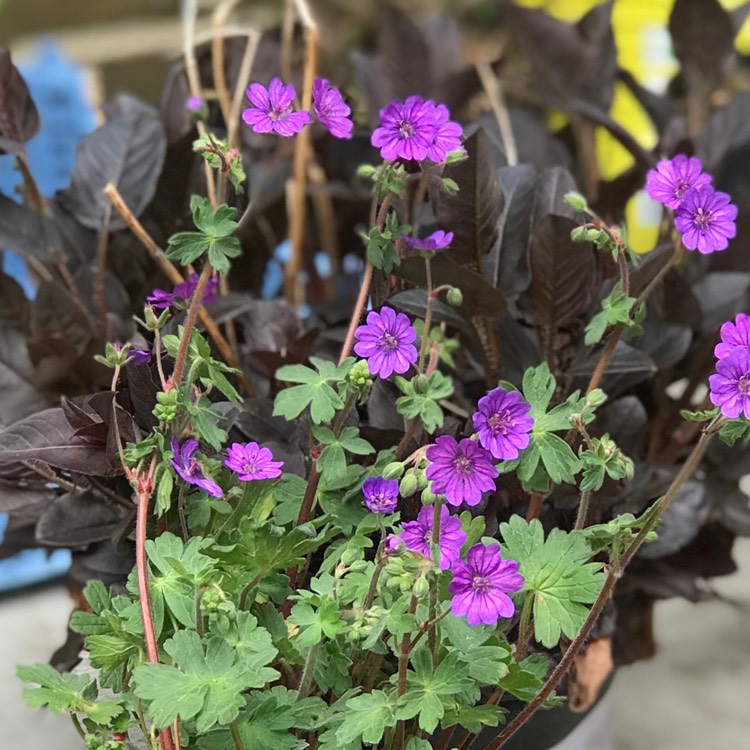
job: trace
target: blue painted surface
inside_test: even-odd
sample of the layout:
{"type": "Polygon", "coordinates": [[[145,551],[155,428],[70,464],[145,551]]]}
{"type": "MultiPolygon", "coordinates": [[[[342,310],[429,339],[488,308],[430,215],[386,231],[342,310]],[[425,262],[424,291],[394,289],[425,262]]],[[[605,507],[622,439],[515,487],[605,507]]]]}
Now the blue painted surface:
{"type": "MultiPolygon", "coordinates": [[[[67,186],[75,161],[76,146],[81,138],[96,127],[95,111],[87,101],[82,68],[63,57],[52,42],[43,42],[36,56],[24,62],[15,62],[26,81],[40,114],[41,128],[37,136],[28,143],[26,148],[30,168],[43,194],[50,197],[57,191],[67,186]]],[[[42,550],[27,550],[10,559],[0,561],[0,592],[33,584],[62,574],[70,567],[70,551],[61,549],[49,554],[42,550]]],[[[37,290],[22,257],[6,251],[3,255],[3,269],[20,283],[28,297],[32,298],[37,290]]],[[[13,166],[13,157],[0,155],[0,191],[11,198],[18,199],[15,187],[23,180],[13,166]]],[[[0,514],[0,540],[7,525],[7,516],[0,514]]]]}

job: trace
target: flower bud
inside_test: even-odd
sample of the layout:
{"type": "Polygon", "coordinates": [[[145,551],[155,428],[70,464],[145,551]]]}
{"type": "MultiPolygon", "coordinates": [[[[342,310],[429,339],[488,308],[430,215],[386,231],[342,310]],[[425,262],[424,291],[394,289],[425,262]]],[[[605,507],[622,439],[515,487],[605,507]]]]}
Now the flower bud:
{"type": "Polygon", "coordinates": [[[586,395],[587,404],[593,407],[597,407],[605,403],[607,399],[606,395],[600,388],[596,388],[586,395]]]}
{"type": "Polygon", "coordinates": [[[347,548],[342,552],[340,560],[343,564],[348,566],[352,564],[359,559],[360,553],[357,549],[353,548],[347,548]]]}
{"type": "Polygon", "coordinates": [[[365,178],[369,178],[373,176],[376,172],[376,168],[369,164],[363,164],[358,167],[357,172],[358,176],[365,178]]]}
{"type": "Polygon", "coordinates": [[[585,197],[579,193],[574,191],[572,191],[565,194],[564,199],[566,202],[573,210],[581,212],[585,211],[587,207],[587,203],[585,197]]]}
{"type": "Polygon", "coordinates": [[[454,307],[457,307],[461,305],[463,301],[463,297],[462,293],[460,289],[455,287],[451,287],[447,292],[446,296],[446,300],[448,304],[454,307]]]}
{"type": "Polygon", "coordinates": [[[454,165],[465,161],[468,157],[467,153],[463,147],[458,147],[460,148],[455,149],[447,154],[445,160],[445,165],[454,165]]]}
{"type": "Polygon", "coordinates": [[[423,374],[418,374],[412,381],[413,386],[414,390],[417,394],[423,395],[428,393],[430,388],[430,384],[428,378],[423,374]]]}
{"type": "Polygon", "coordinates": [[[160,314],[157,316],[154,308],[149,305],[144,308],[144,320],[146,329],[150,331],[155,331],[163,328],[169,318],[170,312],[169,308],[162,310],[160,314]]]}
{"type": "Polygon", "coordinates": [[[403,463],[399,461],[388,463],[383,470],[382,475],[385,479],[393,480],[394,479],[399,479],[403,474],[405,467],[403,463]]]}
{"type": "Polygon", "coordinates": [[[442,178],[441,183],[442,191],[449,195],[456,195],[459,191],[459,187],[457,183],[453,180],[449,178],[442,178]]]}
{"type": "Polygon", "coordinates": [[[587,238],[587,229],[584,227],[576,227],[571,230],[571,240],[575,242],[584,242],[587,238]]]}
{"type": "Polygon", "coordinates": [[[421,497],[422,503],[425,505],[434,505],[437,499],[437,495],[432,492],[429,486],[422,490],[421,497]]]}
{"type": "Polygon", "coordinates": [[[412,590],[413,595],[418,598],[422,598],[426,597],[429,593],[430,587],[429,582],[426,577],[420,576],[414,583],[412,590]]]}
{"type": "Polygon", "coordinates": [[[398,535],[391,534],[386,537],[383,545],[383,549],[386,556],[396,556],[402,554],[405,549],[405,545],[402,539],[398,535]]]}
{"type": "Polygon", "coordinates": [[[401,480],[399,487],[399,494],[404,498],[412,495],[418,490],[418,480],[413,470],[409,470],[401,480]]]}

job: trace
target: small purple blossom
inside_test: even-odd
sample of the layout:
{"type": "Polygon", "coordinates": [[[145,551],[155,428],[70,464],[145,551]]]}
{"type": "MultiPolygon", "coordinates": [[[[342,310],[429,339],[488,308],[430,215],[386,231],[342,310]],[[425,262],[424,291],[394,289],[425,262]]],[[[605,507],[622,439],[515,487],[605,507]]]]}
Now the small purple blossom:
{"type": "Polygon", "coordinates": [[[428,150],[427,157],[437,163],[442,163],[450,152],[459,149],[462,145],[460,137],[463,133],[462,127],[458,124],[450,120],[450,113],[447,107],[442,104],[435,105],[435,116],[436,132],[428,150]]]}
{"type": "Polygon", "coordinates": [[[187,98],[186,102],[186,106],[187,110],[193,113],[200,111],[204,106],[205,102],[201,97],[192,95],[187,98]]]}
{"type": "Polygon", "coordinates": [[[407,371],[417,359],[418,353],[413,343],[417,336],[415,328],[404,313],[397,313],[392,308],[385,306],[379,312],[373,311],[368,313],[366,325],[359,326],[354,333],[357,341],[353,349],[358,356],[366,358],[371,373],[386,378],[394,372],[401,374],[407,371]]]}
{"type": "Polygon", "coordinates": [[[369,477],[363,482],[362,489],[364,497],[364,504],[371,512],[384,514],[393,512],[397,506],[399,491],[399,483],[395,480],[390,480],[383,477],[369,477]]]}
{"type": "Polygon", "coordinates": [[[731,199],[728,194],[716,191],[710,186],[689,189],[685,194],[677,210],[675,221],[676,228],[682,233],[682,242],[687,249],[696,250],[703,254],[707,254],[726,249],[729,239],[734,237],[736,233],[735,221],[737,214],[737,207],[731,203],[731,199]]]}
{"type": "Polygon", "coordinates": [[[427,157],[437,134],[439,122],[437,122],[434,102],[426,101],[421,96],[410,96],[404,101],[394,101],[380,111],[380,126],[372,133],[371,144],[380,149],[381,158],[391,161],[398,159],[421,161],[427,157]]]}
{"type": "Polygon", "coordinates": [[[151,359],[151,352],[147,350],[143,349],[131,349],[128,353],[131,363],[138,365],[145,365],[149,363],[151,359]]]}
{"type": "Polygon", "coordinates": [[[449,593],[454,594],[451,603],[451,612],[458,617],[466,616],[469,625],[474,627],[480,624],[495,625],[500,618],[510,618],[514,614],[515,606],[508,594],[522,589],[525,583],[524,578],[518,572],[519,566],[517,562],[512,560],[502,560],[500,547],[496,545],[485,546],[480,543],[475,545],[469,550],[465,561],[457,560],[452,566],[453,579],[448,588],[449,593]]]}
{"type": "Polygon", "coordinates": [[[352,137],[353,122],[350,117],[351,109],[345,102],[339,90],[332,86],[327,79],[316,78],[313,85],[312,94],[313,111],[316,117],[329,131],[334,137],[348,139],[352,137]]]}
{"type": "Polygon", "coordinates": [[[171,448],[173,455],[170,463],[181,478],[187,483],[197,486],[213,497],[221,497],[223,493],[220,486],[203,475],[201,463],[195,457],[199,447],[198,441],[192,438],[185,441],[181,447],[177,438],[173,437],[171,441],[171,448]]]}
{"type": "Polygon", "coordinates": [[[407,235],[403,235],[406,244],[409,249],[422,251],[433,252],[448,248],[454,239],[454,232],[446,232],[442,230],[437,230],[424,238],[418,238],[407,235]]]}
{"type": "Polygon", "coordinates": [[[673,209],[677,209],[680,205],[686,192],[691,188],[699,188],[711,185],[712,177],[702,171],[702,165],[698,158],[679,154],[672,159],[660,161],[655,169],[651,169],[647,174],[645,190],[650,197],[673,209]]]}
{"type": "Polygon", "coordinates": [[[714,352],[717,359],[722,359],[728,355],[737,348],[744,348],[750,351],[750,315],[739,313],[736,317],[734,322],[729,321],[723,324],[720,330],[721,338],[721,342],[716,345],[714,352]]]}
{"type": "Polygon", "coordinates": [[[426,478],[432,481],[432,492],[436,494],[445,494],[448,502],[456,506],[465,502],[469,505],[475,505],[480,502],[483,492],[494,489],[498,471],[493,464],[490,453],[473,440],[465,438],[458,442],[452,436],[441,436],[426,450],[426,456],[430,463],[426,471],[426,478]]]}
{"type": "Polygon", "coordinates": [[[478,434],[480,444],[491,453],[494,458],[502,460],[513,460],[518,458],[520,451],[528,447],[534,422],[529,415],[531,406],[523,400],[517,391],[507,391],[501,387],[496,387],[478,401],[478,409],[473,416],[473,422],[478,434]]]}
{"type": "Polygon", "coordinates": [[[285,137],[290,137],[300,132],[312,119],[308,111],[293,111],[293,104],[296,94],[294,87],[290,84],[285,86],[279,77],[274,77],[267,88],[259,83],[251,83],[245,94],[253,106],[243,111],[242,116],[245,123],[251,126],[256,133],[266,133],[273,132],[285,137]]]}
{"type": "MultiPolygon", "coordinates": [[[[172,306],[183,306],[191,299],[198,285],[199,275],[193,272],[188,279],[176,285],[171,292],[156,288],[147,298],[148,303],[155,309],[165,309],[172,306]]],[[[204,287],[203,304],[209,304],[215,301],[218,296],[217,291],[219,282],[218,278],[211,278],[204,287]]]]}
{"type": "Polygon", "coordinates": [[[383,544],[383,551],[386,556],[394,556],[400,554],[405,547],[404,541],[398,535],[391,534],[386,537],[383,544]]]}
{"type": "MultiPolygon", "coordinates": [[[[466,534],[462,529],[460,519],[451,515],[447,507],[443,505],[440,509],[440,524],[438,544],[440,552],[439,568],[446,571],[453,562],[459,559],[461,547],[466,540],[466,534]]],[[[434,513],[434,507],[426,506],[421,509],[415,521],[404,523],[400,537],[408,549],[431,559],[431,548],[434,513]]]]}
{"type": "Polygon", "coordinates": [[[259,446],[257,442],[250,442],[245,444],[235,443],[228,449],[228,457],[224,462],[225,466],[237,474],[241,481],[252,481],[278,478],[282,473],[283,461],[273,461],[273,455],[268,448],[259,446]]]}
{"type": "Polygon", "coordinates": [[[709,376],[710,399],[713,404],[720,407],[721,412],[726,418],[734,419],[744,414],[745,418],[750,419],[750,350],[739,347],[725,357],[719,360],[716,365],[716,374],[709,376]]]}

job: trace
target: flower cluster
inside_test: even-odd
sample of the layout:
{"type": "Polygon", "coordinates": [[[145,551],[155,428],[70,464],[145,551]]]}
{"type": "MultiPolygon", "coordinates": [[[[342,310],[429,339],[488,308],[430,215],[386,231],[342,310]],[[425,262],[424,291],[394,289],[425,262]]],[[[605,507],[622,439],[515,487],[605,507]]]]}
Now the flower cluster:
{"type": "Polygon", "coordinates": [[[733,419],[743,415],[750,420],[750,316],[740,312],[735,321],[723,324],[721,328],[721,340],[714,350],[717,358],[716,373],[709,377],[710,399],[714,405],[719,406],[723,416],[733,419]]]}
{"type": "MultiPolygon", "coordinates": [[[[283,462],[274,461],[270,450],[253,442],[245,444],[235,443],[228,449],[228,457],[224,464],[237,475],[242,482],[279,478],[283,462]]],[[[179,476],[187,483],[198,487],[213,497],[221,497],[223,493],[221,487],[215,482],[204,475],[202,463],[196,457],[199,447],[199,442],[191,437],[182,444],[173,436],[171,443],[173,458],[169,461],[179,476]]]]}
{"type": "Polygon", "coordinates": [[[675,226],[682,235],[682,242],[686,248],[705,254],[727,249],[728,241],[736,235],[735,221],[737,214],[737,207],[731,203],[730,195],[713,189],[711,176],[703,172],[701,162],[695,157],[677,155],[673,159],[660,161],[655,169],[650,170],[647,175],[646,192],[654,199],[676,211],[675,226]]]}
{"type": "Polygon", "coordinates": [[[449,153],[461,147],[461,136],[463,132],[461,126],[450,120],[450,114],[447,107],[415,95],[408,98],[404,101],[394,101],[380,111],[380,126],[373,133],[371,139],[373,146],[380,148],[381,158],[390,161],[400,159],[421,161],[425,159],[438,163],[444,162],[449,153]]]}
{"type": "MultiPolygon", "coordinates": [[[[246,94],[252,106],[243,111],[242,118],[257,133],[275,133],[284,137],[294,136],[313,120],[311,112],[294,110],[295,88],[290,84],[283,84],[280,78],[275,77],[267,88],[259,83],[251,83],[246,94]]],[[[337,138],[351,138],[353,123],[350,117],[351,109],[344,101],[340,91],[334,87],[326,79],[318,78],[314,82],[312,92],[312,106],[315,117],[337,138]]]]}
{"type": "Polygon", "coordinates": [[[356,341],[354,350],[357,355],[366,358],[370,372],[384,378],[389,377],[392,373],[403,374],[416,362],[418,355],[414,342],[417,336],[416,330],[404,313],[398,313],[390,307],[385,306],[378,312],[372,311],[368,314],[365,325],[359,326],[355,332],[356,341]]]}
{"type": "MultiPolygon", "coordinates": [[[[165,309],[171,307],[183,307],[189,302],[196,290],[199,279],[198,274],[192,273],[187,280],[176,285],[171,292],[156,288],[147,298],[148,303],[155,309],[165,309]]],[[[204,290],[202,304],[210,304],[218,298],[217,290],[219,281],[217,277],[208,281],[204,290]]]]}

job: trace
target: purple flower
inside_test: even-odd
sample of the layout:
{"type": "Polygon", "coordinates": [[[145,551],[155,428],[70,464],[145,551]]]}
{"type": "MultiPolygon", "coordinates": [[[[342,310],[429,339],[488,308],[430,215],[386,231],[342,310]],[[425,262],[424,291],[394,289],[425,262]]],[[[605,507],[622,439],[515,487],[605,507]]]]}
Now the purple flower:
{"type": "MultiPolygon", "coordinates": [[[[147,299],[148,303],[153,307],[157,309],[165,309],[172,306],[184,306],[191,298],[195,292],[199,279],[198,274],[192,273],[187,280],[176,285],[171,292],[160,289],[154,289],[151,294],[147,299]]],[[[213,278],[208,281],[204,289],[203,304],[209,304],[213,302],[217,299],[218,278],[213,278]]]]}
{"type": "Polygon", "coordinates": [[[173,455],[170,463],[181,478],[189,484],[197,486],[213,497],[221,497],[223,493],[218,484],[205,477],[202,471],[201,463],[195,458],[199,445],[197,440],[190,438],[181,446],[177,438],[173,437],[171,441],[171,448],[173,455]]]}
{"type": "Polygon", "coordinates": [[[721,413],[726,417],[732,419],[744,414],[745,418],[750,419],[750,350],[738,347],[725,357],[719,360],[716,365],[716,374],[709,376],[710,399],[713,404],[720,407],[721,413]]]}
{"type": "Polygon", "coordinates": [[[273,455],[268,448],[259,446],[257,442],[250,442],[246,444],[234,443],[228,450],[228,458],[223,462],[229,469],[238,474],[238,478],[243,481],[251,481],[278,478],[282,473],[283,461],[273,461],[273,455]]]}
{"type": "MultiPolygon", "coordinates": [[[[461,547],[466,540],[466,534],[462,529],[460,519],[451,515],[446,505],[440,507],[440,526],[438,544],[440,552],[439,568],[446,571],[453,562],[459,559],[461,547]]],[[[434,506],[425,506],[420,511],[416,520],[403,524],[403,530],[400,535],[407,549],[431,558],[431,548],[434,513],[434,506]]]]}
{"type": "Polygon", "coordinates": [[[475,505],[480,502],[483,492],[494,489],[495,485],[494,479],[498,476],[498,471],[493,464],[491,454],[473,440],[466,438],[459,443],[451,436],[441,436],[426,450],[426,456],[430,463],[426,471],[426,478],[432,481],[432,492],[436,494],[445,494],[448,502],[456,506],[465,502],[469,505],[475,505]]]}
{"type": "Polygon", "coordinates": [[[711,176],[702,172],[701,162],[695,157],[690,157],[680,154],[669,160],[664,160],[659,162],[656,169],[651,169],[647,174],[645,190],[650,197],[673,209],[677,209],[680,205],[686,192],[691,188],[698,188],[710,185],[712,180],[711,176]]]}
{"type": "Polygon", "coordinates": [[[443,162],[449,153],[462,147],[460,137],[463,133],[462,127],[458,124],[450,120],[450,113],[447,107],[443,103],[435,106],[435,121],[437,129],[427,154],[428,158],[437,163],[443,162]]]}
{"type": "Polygon", "coordinates": [[[312,119],[308,111],[293,112],[293,103],[296,93],[293,85],[284,85],[279,77],[271,80],[268,88],[259,83],[252,83],[247,90],[246,95],[253,106],[243,111],[242,116],[245,123],[251,126],[256,133],[265,133],[274,132],[285,137],[290,137],[301,131],[312,119]]]}
{"type": "Polygon", "coordinates": [[[418,238],[407,235],[403,235],[406,244],[409,249],[433,252],[449,247],[454,237],[453,232],[446,232],[442,230],[438,230],[424,238],[418,238]]]}
{"type": "Polygon", "coordinates": [[[400,538],[402,537],[392,534],[386,537],[383,544],[383,550],[385,555],[390,556],[394,556],[401,553],[405,546],[404,541],[400,538]]]}
{"type": "Polygon", "coordinates": [[[395,312],[392,308],[385,306],[378,312],[372,311],[368,313],[366,325],[359,326],[354,333],[357,341],[353,349],[358,356],[366,358],[371,373],[386,378],[394,372],[401,374],[407,371],[417,359],[418,353],[413,343],[416,338],[416,331],[405,314],[395,312]]]}
{"type": "Polygon", "coordinates": [[[187,110],[194,113],[200,111],[204,106],[205,102],[201,97],[192,95],[186,100],[186,106],[187,110]]]}
{"type": "Polygon", "coordinates": [[[714,353],[718,360],[725,357],[737,348],[744,348],[750,350],[750,315],[739,313],[733,322],[727,322],[723,324],[720,330],[721,338],[721,343],[717,344],[715,348],[714,353]]]}
{"type": "Polygon", "coordinates": [[[691,250],[697,249],[702,255],[725,249],[728,245],[728,239],[735,237],[736,229],[734,221],[737,215],[737,207],[730,203],[731,198],[728,194],[716,191],[709,185],[698,188],[691,188],[685,194],[677,210],[675,221],[676,228],[683,234],[682,240],[685,247],[691,250]]]}
{"type": "Polygon", "coordinates": [[[520,451],[528,447],[530,440],[529,434],[533,427],[534,421],[528,414],[531,408],[521,397],[517,391],[507,391],[501,387],[497,387],[479,400],[478,409],[473,416],[474,427],[478,430],[479,443],[497,459],[504,460],[513,460],[518,458],[520,451]]]}
{"type": "Polygon", "coordinates": [[[391,161],[401,158],[408,160],[414,159],[420,161],[426,158],[438,131],[438,124],[434,103],[417,96],[410,96],[405,102],[394,101],[380,111],[381,126],[373,132],[371,139],[372,145],[380,148],[381,158],[391,161]]]}
{"type": "Polygon", "coordinates": [[[313,111],[316,117],[329,131],[334,137],[348,139],[352,137],[353,122],[350,118],[351,108],[345,103],[339,90],[329,84],[328,80],[321,78],[316,78],[313,85],[312,94],[313,111]]]}
{"type": "Polygon", "coordinates": [[[396,509],[398,500],[399,490],[399,481],[386,479],[383,477],[369,477],[364,482],[362,486],[365,506],[373,513],[391,513],[396,509]]]}
{"type": "Polygon", "coordinates": [[[525,579],[518,573],[519,566],[517,562],[512,560],[502,561],[500,547],[496,545],[486,546],[480,543],[475,545],[469,550],[465,561],[457,560],[452,567],[453,579],[448,588],[449,593],[454,594],[451,603],[451,612],[458,617],[466,616],[469,625],[474,627],[480,624],[495,625],[499,618],[511,618],[516,607],[507,594],[523,589],[525,579]]]}
{"type": "Polygon", "coordinates": [[[151,352],[147,350],[141,349],[131,349],[128,353],[132,363],[136,365],[145,365],[149,363],[151,359],[151,352]]]}

